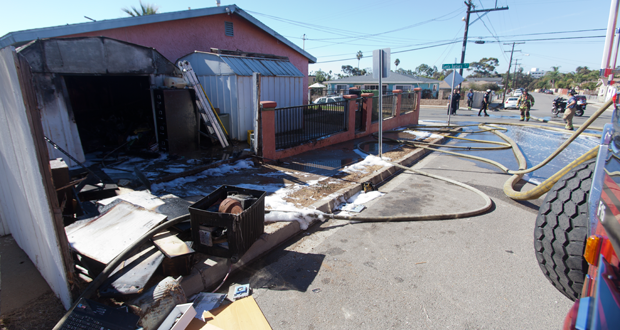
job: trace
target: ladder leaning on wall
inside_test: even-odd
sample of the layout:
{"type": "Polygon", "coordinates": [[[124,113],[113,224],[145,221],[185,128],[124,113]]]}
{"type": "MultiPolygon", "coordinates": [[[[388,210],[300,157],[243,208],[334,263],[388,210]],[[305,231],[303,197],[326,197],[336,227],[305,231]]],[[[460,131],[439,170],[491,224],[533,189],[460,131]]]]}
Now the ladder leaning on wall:
{"type": "Polygon", "coordinates": [[[181,69],[183,76],[190,86],[194,88],[198,100],[197,101],[201,116],[207,127],[209,133],[216,136],[223,148],[229,147],[229,144],[224,129],[215,112],[211,106],[207,96],[198,79],[191,65],[188,61],[179,61],[177,65],[181,69]]]}

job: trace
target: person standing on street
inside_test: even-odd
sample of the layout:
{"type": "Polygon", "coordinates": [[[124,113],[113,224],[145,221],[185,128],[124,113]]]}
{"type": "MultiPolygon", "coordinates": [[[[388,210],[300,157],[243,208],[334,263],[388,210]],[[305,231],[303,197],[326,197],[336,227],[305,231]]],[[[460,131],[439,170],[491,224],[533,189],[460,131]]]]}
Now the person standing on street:
{"type": "Polygon", "coordinates": [[[472,110],[473,102],[473,98],[474,94],[472,89],[470,89],[468,94],[467,95],[467,100],[468,110],[472,110]]]}
{"type": "Polygon", "coordinates": [[[484,111],[484,116],[489,116],[487,113],[488,106],[490,101],[491,90],[489,88],[483,96],[482,105],[479,111],[478,116],[481,116],[482,111],[484,111]]]}
{"type": "Polygon", "coordinates": [[[456,112],[459,107],[459,104],[461,96],[458,89],[457,89],[452,96],[451,101],[451,113],[452,115],[456,115],[456,112]]]}
{"type": "Polygon", "coordinates": [[[569,98],[566,105],[565,111],[563,117],[563,119],[566,125],[565,124],[565,129],[569,130],[573,130],[573,125],[572,120],[576,109],[576,105],[577,101],[575,97],[574,98],[575,92],[571,90],[571,91],[568,92],[569,98]]]}
{"type": "Polygon", "coordinates": [[[517,101],[517,106],[520,110],[520,121],[525,121],[523,120],[529,121],[530,117],[530,113],[529,113],[532,106],[534,105],[535,101],[532,95],[528,93],[529,92],[526,88],[517,101]]]}

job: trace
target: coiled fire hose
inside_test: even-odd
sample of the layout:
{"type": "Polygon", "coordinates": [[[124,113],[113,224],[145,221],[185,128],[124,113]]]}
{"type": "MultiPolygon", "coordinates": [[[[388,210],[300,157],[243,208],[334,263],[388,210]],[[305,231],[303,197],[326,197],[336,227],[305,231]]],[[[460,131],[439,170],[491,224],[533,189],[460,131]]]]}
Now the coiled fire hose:
{"type": "MultiPolygon", "coordinates": [[[[526,192],[517,191],[513,188],[525,174],[539,169],[547,164],[558,155],[601,115],[613,103],[610,99],[583,124],[559,147],[547,158],[537,165],[527,169],[526,160],[517,144],[511,139],[499,131],[506,129],[492,124],[479,124],[480,132],[493,132],[506,142],[476,140],[459,137],[449,137],[455,139],[501,145],[497,147],[471,147],[449,146],[409,140],[398,140],[383,137],[385,140],[400,143],[484,162],[496,166],[506,173],[513,174],[505,183],[503,189],[505,194],[509,197],[516,200],[529,200],[538,198],[550,190],[553,185],[564,175],[583,162],[596,157],[598,150],[598,146],[590,150],[566,166],[539,185],[526,192]],[[518,162],[519,170],[511,170],[500,163],[486,158],[458,153],[440,149],[445,147],[472,150],[498,150],[511,148],[518,162]]],[[[329,214],[317,211],[303,213],[320,219],[324,218],[366,222],[383,222],[444,220],[475,216],[488,211],[492,205],[492,201],[486,194],[475,188],[451,179],[445,178],[409,168],[396,163],[388,162],[392,165],[414,173],[445,181],[460,186],[476,193],[485,201],[484,206],[470,211],[455,213],[385,217],[376,216],[368,217],[329,214]]],[[[455,133],[460,132],[449,128],[434,126],[441,129],[434,131],[455,133]]],[[[539,125],[525,124],[497,123],[504,125],[527,126],[542,127],[539,125]]],[[[358,149],[363,152],[362,145],[368,143],[377,143],[373,141],[367,141],[357,145],[358,149]]],[[[269,212],[303,212],[288,210],[265,210],[269,212]]],[[[412,126],[411,128],[419,129],[419,126],[412,126]]],[[[595,134],[585,133],[589,135],[595,134]]]]}

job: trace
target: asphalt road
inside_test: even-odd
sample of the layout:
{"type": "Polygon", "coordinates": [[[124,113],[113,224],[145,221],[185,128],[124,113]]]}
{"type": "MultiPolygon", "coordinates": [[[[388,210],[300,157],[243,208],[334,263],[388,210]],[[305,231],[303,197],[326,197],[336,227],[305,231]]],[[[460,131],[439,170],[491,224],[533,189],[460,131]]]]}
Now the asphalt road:
{"type": "MultiPolygon", "coordinates": [[[[492,198],[494,205],[490,212],[474,217],[454,220],[438,221],[375,223],[351,223],[344,221],[331,221],[310,228],[308,232],[252,264],[244,272],[234,275],[231,282],[252,284],[254,296],[273,329],[559,329],[572,302],[557,291],[542,274],[534,254],[533,234],[536,215],[544,197],[534,201],[516,202],[505,196],[501,188],[509,176],[487,165],[434,152],[417,164],[415,168],[472,185],[492,198]]],[[[392,216],[464,211],[483,205],[482,199],[470,191],[441,181],[408,173],[402,173],[377,188],[386,195],[368,203],[363,215],[392,216]]],[[[518,110],[490,111],[491,117],[477,117],[477,111],[460,110],[451,119],[452,123],[491,122],[518,122],[518,110]]],[[[538,117],[549,117],[553,95],[534,94],[537,101],[531,115],[538,117]]],[[[421,108],[421,121],[447,121],[444,107],[421,108]]],[[[584,116],[575,119],[575,125],[584,122],[596,109],[590,105],[584,116]]],[[[601,127],[610,120],[611,111],[607,111],[594,124],[601,127]]],[[[509,162],[510,153],[504,153],[500,162],[509,162]]],[[[529,190],[534,186],[526,183],[522,189],[529,190]]],[[[561,125],[561,119],[546,118],[561,125]]]]}
{"type": "MultiPolygon", "coordinates": [[[[543,119],[557,124],[556,127],[563,127],[564,123],[561,116],[557,118],[551,113],[553,99],[558,96],[539,93],[532,93],[535,99],[535,105],[530,111],[531,116],[543,119]]],[[[486,121],[509,122],[519,122],[520,111],[516,109],[499,109],[499,111],[488,110],[489,117],[480,117],[480,119],[486,121]]],[[[427,106],[421,106],[421,112],[420,119],[425,120],[448,121],[448,117],[446,114],[447,107],[427,106]]],[[[587,106],[583,116],[580,117],[574,116],[573,125],[580,125],[584,122],[589,119],[592,114],[598,110],[601,104],[596,104],[590,103],[587,106]]],[[[451,116],[450,121],[455,122],[467,120],[479,120],[475,118],[466,119],[462,117],[477,117],[478,109],[473,109],[470,111],[465,108],[460,108],[457,112],[457,116],[451,116]]],[[[610,122],[612,111],[611,107],[594,122],[593,126],[601,127],[610,122]]],[[[497,104],[501,103],[501,95],[499,99],[492,101],[497,104]]],[[[537,122],[534,118],[532,122],[537,122]]]]}

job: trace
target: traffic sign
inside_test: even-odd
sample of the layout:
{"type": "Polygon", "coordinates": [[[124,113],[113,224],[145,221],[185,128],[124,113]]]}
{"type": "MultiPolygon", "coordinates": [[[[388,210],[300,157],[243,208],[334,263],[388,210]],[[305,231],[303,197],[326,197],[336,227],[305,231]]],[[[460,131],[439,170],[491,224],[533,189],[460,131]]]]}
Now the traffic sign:
{"type": "Polygon", "coordinates": [[[469,68],[469,63],[457,63],[453,64],[443,64],[442,67],[443,70],[448,69],[456,69],[469,68]]]}
{"type": "Polygon", "coordinates": [[[451,89],[454,89],[454,87],[460,84],[464,81],[464,79],[458,72],[454,71],[448,76],[443,80],[446,82],[450,87],[451,85],[451,89]]]}

